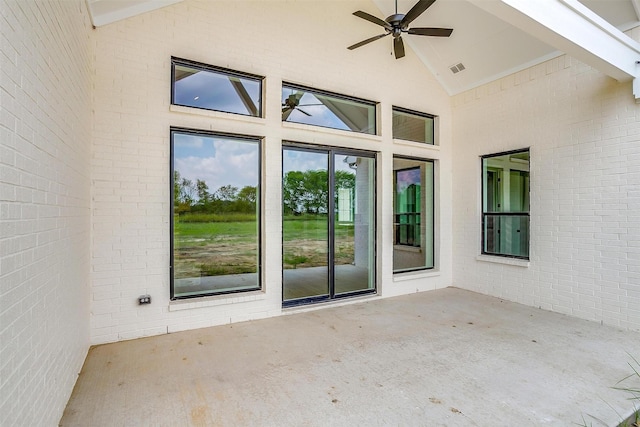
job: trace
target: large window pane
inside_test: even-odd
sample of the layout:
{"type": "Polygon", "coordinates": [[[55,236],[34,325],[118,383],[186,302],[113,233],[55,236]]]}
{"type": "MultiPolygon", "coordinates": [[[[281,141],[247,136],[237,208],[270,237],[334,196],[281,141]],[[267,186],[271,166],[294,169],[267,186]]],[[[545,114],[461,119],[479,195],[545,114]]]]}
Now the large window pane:
{"type": "Polygon", "coordinates": [[[488,254],[524,258],[529,258],[529,150],[524,150],[485,156],[482,159],[483,205],[483,227],[482,231],[483,239],[482,252],[488,254]]]}
{"type": "Polygon", "coordinates": [[[184,131],[172,130],[173,207],[172,224],[172,298],[259,289],[259,223],[260,201],[260,144],[259,140],[184,131]]]}
{"type": "Polygon", "coordinates": [[[197,64],[174,58],[172,62],[173,72],[172,104],[260,117],[261,113],[261,106],[262,78],[255,76],[247,75],[229,70],[220,69],[202,64],[197,64]]]}
{"type": "Polygon", "coordinates": [[[393,138],[419,142],[434,145],[434,117],[426,114],[415,112],[394,107],[393,110],[393,138]]]}
{"type": "Polygon", "coordinates": [[[376,134],[375,113],[375,103],[358,99],[350,98],[291,85],[284,84],[282,91],[282,121],[300,123],[362,133],[376,134]]]}
{"type": "Polygon", "coordinates": [[[434,220],[433,214],[434,186],[433,181],[434,171],[433,162],[424,160],[394,157],[394,166],[394,272],[401,272],[432,268],[434,264],[434,220]]]}

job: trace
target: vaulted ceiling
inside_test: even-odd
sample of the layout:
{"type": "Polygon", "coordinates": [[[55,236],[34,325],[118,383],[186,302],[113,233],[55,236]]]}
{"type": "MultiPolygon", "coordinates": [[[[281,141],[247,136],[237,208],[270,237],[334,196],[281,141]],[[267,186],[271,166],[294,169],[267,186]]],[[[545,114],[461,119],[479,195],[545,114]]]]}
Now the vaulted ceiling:
{"type": "MultiPolygon", "coordinates": [[[[500,3],[493,0],[438,0],[412,23],[411,27],[439,27],[454,28],[453,34],[449,38],[403,35],[404,44],[412,50],[433,73],[450,95],[456,94],[566,53],[579,55],[580,49],[572,52],[572,45],[554,42],[555,38],[534,29],[524,29],[520,24],[502,12],[494,13],[492,3],[500,3]]],[[[585,5],[595,27],[603,28],[616,39],[616,30],[625,31],[640,25],[640,0],[581,0],[579,6],[585,5]]],[[[183,0],[87,0],[94,25],[99,26],[176,3],[183,0]]],[[[381,27],[354,16],[352,30],[354,43],[381,33],[381,27]]],[[[382,19],[395,13],[395,0],[373,0],[374,6],[365,12],[382,19]]],[[[417,0],[397,0],[398,13],[407,13],[417,0]]],[[[640,45],[624,40],[630,44],[632,54],[640,53],[640,45]]],[[[391,52],[392,44],[389,37],[375,43],[387,43],[391,52]]],[[[525,0],[531,2],[552,4],[549,0],[525,0]]],[[[561,0],[570,5],[578,0],[561,0]]],[[[620,79],[618,74],[607,73],[620,79]]],[[[368,49],[364,46],[358,49],[368,49]]]]}
{"type": "MultiPolygon", "coordinates": [[[[411,25],[418,27],[446,27],[455,28],[452,36],[446,40],[442,38],[407,36],[402,38],[437,77],[450,94],[456,94],[560,55],[564,53],[546,43],[535,36],[478,7],[487,0],[474,1],[458,0],[438,0],[411,25]],[[464,70],[454,73],[451,68],[463,63],[464,70]]],[[[640,16],[632,0],[581,0],[581,2],[614,26],[624,31],[640,24],[640,16]]],[[[394,13],[394,3],[388,0],[373,0],[382,12],[379,16],[385,16],[394,13]]],[[[398,0],[398,11],[405,14],[416,1],[412,0],[398,0]]],[[[527,0],[542,3],[545,0],[527,0]]],[[[636,6],[640,6],[640,2],[635,2],[636,6]]],[[[365,21],[362,26],[368,25],[365,21]]]]}

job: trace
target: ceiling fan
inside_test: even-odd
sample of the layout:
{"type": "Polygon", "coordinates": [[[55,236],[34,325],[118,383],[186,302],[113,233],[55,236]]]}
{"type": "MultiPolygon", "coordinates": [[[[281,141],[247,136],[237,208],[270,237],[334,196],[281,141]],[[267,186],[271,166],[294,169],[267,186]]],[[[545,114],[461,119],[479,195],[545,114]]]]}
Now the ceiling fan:
{"type": "Polygon", "coordinates": [[[282,104],[282,110],[283,120],[287,120],[290,114],[295,110],[299,111],[305,115],[310,117],[312,115],[298,107],[305,106],[311,106],[324,105],[322,104],[306,104],[300,105],[300,100],[305,93],[302,91],[297,91],[296,93],[292,93],[286,98],[282,104]]]}
{"type": "Polygon", "coordinates": [[[395,57],[397,59],[404,57],[405,53],[404,44],[401,37],[402,32],[412,35],[443,37],[449,37],[454,29],[446,28],[408,28],[410,24],[437,0],[419,0],[406,15],[397,13],[397,0],[396,1],[396,13],[383,20],[362,11],[357,11],[352,14],[373,23],[381,26],[385,29],[385,33],[367,39],[348,47],[349,51],[355,49],[374,41],[389,35],[393,35],[393,45],[395,57]]]}

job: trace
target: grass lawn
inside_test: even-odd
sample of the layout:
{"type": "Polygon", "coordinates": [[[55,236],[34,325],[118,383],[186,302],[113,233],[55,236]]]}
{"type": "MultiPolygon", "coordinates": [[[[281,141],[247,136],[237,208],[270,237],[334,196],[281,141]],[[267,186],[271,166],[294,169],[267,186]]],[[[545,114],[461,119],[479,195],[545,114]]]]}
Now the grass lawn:
{"type": "MultiPolygon", "coordinates": [[[[255,216],[247,215],[235,218],[233,214],[227,217],[215,216],[206,216],[186,215],[174,218],[174,272],[177,278],[247,273],[255,272],[257,268],[258,238],[255,216]]],[[[285,216],[283,224],[284,256],[286,267],[295,268],[299,265],[310,267],[318,265],[326,265],[327,231],[327,217],[323,215],[285,216]]],[[[335,239],[341,249],[339,257],[349,261],[353,256],[353,240],[354,228],[352,224],[345,225],[335,224],[335,239]]]]}

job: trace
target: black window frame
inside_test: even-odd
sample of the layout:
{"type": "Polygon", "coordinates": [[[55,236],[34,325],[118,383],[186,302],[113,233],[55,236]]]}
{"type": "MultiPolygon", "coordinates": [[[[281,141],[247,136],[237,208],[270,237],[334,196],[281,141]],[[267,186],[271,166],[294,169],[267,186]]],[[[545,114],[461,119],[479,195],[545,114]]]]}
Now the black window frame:
{"type": "MultiPolygon", "coordinates": [[[[397,159],[421,162],[431,163],[432,167],[431,182],[431,205],[432,209],[430,225],[432,234],[432,240],[429,248],[433,258],[431,266],[425,266],[413,268],[409,268],[400,270],[394,270],[392,274],[402,274],[435,269],[437,261],[436,254],[436,243],[437,245],[436,232],[436,165],[437,161],[433,159],[424,158],[394,154],[393,156],[393,160],[397,159]]],[[[415,169],[415,167],[394,170],[393,197],[394,207],[393,205],[394,222],[395,224],[396,208],[395,203],[397,180],[396,171],[415,169]]],[[[394,229],[393,245],[404,246],[396,243],[394,229]]],[[[405,245],[408,247],[414,247],[416,246],[411,246],[405,245]]]]}
{"type": "MultiPolygon", "coordinates": [[[[525,212],[498,212],[485,210],[485,181],[484,164],[485,160],[501,156],[525,153],[529,153],[529,158],[528,163],[530,172],[531,168],[531,162],[530,147],[512,150],[484,155],[480,156],[481,162],[481,209],[482,215],[481,222],[481,254],[483,255],[523,260],[530,261],[531,238],[530,215],[531,208],[529,205],[529,211],[525,212]],[[527,243],[528,248],[527,252],[528,256],[521,256],[510,254],[506,254],[494,252],[488,252],[485,250],[487,237],[485,232],[486,226],[486,221],[488,216],[526,217],[529,229],[527,234],[528,238],[527,243]]],[[[529,183],[529,193],[531,187],[529,183]]]]}
{"type": "Polygon", "coordinates": [[[427,145],[432,146],[436,146],[436,122],[437,116],[432,114],[417,111],[401,107],[396,106],[392,106],[392,139],[399,139],[405,141],[409,141],[427,145]],[[425,141],[418,141],[414,139],[397,138],[395,135],[393,123],[393,114],[396,112],[411,115],[427,119],[433,119],[433,131],[431,137],[433,142],[430,143],[425,141]]]}
{"type": "Polygon", "coordinates": [[[288,89],[299,90],[308,92],[314,95],[317,94],[342,100],[360,103],[367,106],[373,107],[373,116],[372,133],[348,130],[327,126],[303,123],[292,121],[282,120],[283,123],[290,123],[336,130],[350,133],[354,133],[374,136],[378,135],[378,102],[342,94],[325,90],[318,89],[294,83],[283,81],[281,88],[281,98],[283,90],[288,89]]]}
{"type": "Polygon", "coordinates": [[[262,276],[263,264],[262,232],[263,226],[263,188],[262,161],[258,161],[258,186],[257,191],[258,199],[256,224],[258,241],[257,242],[257,287],[248,289],[229,290],[217,292],[205,292],[197,294],[176,296],[174,286],[174,219],[173,221],[174,210],[174,133],[180,133],[194,135],[201,135],[209,137],[218,137],[241,140],[252,140],[258,143],[258,158],[262,160],[264,140],[264,137],[252,135],[228,133],[181,127],[170,127],[170,168],[169,183],[170,205],[170,263],[169,267],[170,283],[170,300],[173,301],[212,296],[243,293],[259,291],[263,290],[263,280],[262,276]]]}
{"type": "Polygon", "coordinates": [[[213,111],[249,117],[264,118],[264,110],[263,106],[264,94],[264,83],[265,77],[255,74],[243,72],[226,68],[172,56],[171,59],[171,88],[170,92],[171,96],[171,105],[193,108],[208,111],[213,111]],[[175,69],[176,65],[187,67],[201,71],[210,72],[239,78],[253,80],[258,82],[260,96],[257,107],[257,115],[246,114],[218,109],[201,107],[185,104],[176,103],[175,98],[175,69]]]}

